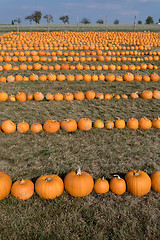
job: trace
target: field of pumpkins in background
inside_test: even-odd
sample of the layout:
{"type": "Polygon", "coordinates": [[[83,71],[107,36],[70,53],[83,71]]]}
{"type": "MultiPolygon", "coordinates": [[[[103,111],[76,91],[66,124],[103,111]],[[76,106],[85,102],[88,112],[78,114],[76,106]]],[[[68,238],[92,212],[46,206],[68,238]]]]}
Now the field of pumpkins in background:
{"type": "MultiPolygon", "coordinates": [[[[149,207],[152,201],[156,207],[151,209],[155,214],[158,205],[160,189],[159,148],[160,126],[160,33],[148,32],[59,32],[29,32],[15,33],[11,32],[0,36],[0,140],[0,159],[1,163],[0,176],[0,198],[4,203],[3,215],[7,213],[9,200],[14,205],[18,204],[14,198],[25,200],[25,204],[31,203],[32,211],[39,216],[34,205],[35,201],[40,201],[38,195],[43,199],[56,199],[57,204],[67,205],[67,201],[72,201],[73,207],[78,214],[77,202],[83,207],[78,197],[85,197],[86,204],[89,209],[91,202],[102,201],[102,207],[107,207],[107,201],[110,201],[111,207],[120,200],[123,205],[127,198],[132,206],[137,196],[146,201],[149,207]],[[76,197],[74,201],[69,195],[76,197]]],[[[157,237],[156,230],[152,236],[157,237]]],[[[47,214],[51,211],[47,208],[47,214]]],[[[151,228],[153,222],[148,225],[151,228]]],[[[93,214],[93,219],[97,217],[93,214]]]]}

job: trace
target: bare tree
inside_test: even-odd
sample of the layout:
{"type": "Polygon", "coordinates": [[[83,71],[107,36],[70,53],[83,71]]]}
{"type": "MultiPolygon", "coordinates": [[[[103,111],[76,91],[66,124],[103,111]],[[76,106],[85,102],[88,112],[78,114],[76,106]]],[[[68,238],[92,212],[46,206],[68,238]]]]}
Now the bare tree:
{"type": "Polygon", "coordinates": [[[30,24],[32,23],[33,19],[33,14],[28,16],[27,17],[26,15],[25,20],[29,20],[30,24]]]}
{"type": "Polygon", "coordinates": [[[46,14],[44,17],[49,25],[50,22],[53,22],[53,16],[50,14],[46,14]]]}

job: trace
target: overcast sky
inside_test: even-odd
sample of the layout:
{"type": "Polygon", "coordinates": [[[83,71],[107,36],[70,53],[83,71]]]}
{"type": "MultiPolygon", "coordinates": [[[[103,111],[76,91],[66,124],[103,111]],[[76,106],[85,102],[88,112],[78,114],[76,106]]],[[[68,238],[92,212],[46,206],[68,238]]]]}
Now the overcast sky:
{"type": "Polygon", "coordinates": [[[78,15],[80,22],[84,16],[91,21],[94,25],[98,19],[102,19],[105,21],[107,15],[108,18],[108,23],[111,24],[113,23],[115,19],[119,19],[119,23],[124,24],[132,24],[134,20],[134,16],[137,15],[137,21],[141,20],[143,24],[148,16],[152,16],[155,23],[160,19],[160,0],[56,0],[0,0],[0,24],[9,24],[18,16],[21,20],[21,24],[29,24],[29,22],[23,19],[27,16],[31,14],[36,10],[41,11],[42,15],[41,23],[46,23],[46,20],[42,17],[46,14],[52,14],[54,19],[54,24],[62,23],[59,19],[59,17],[65,15],[69,15],[69,22],[72,24],[76,23],[78,15]]]}

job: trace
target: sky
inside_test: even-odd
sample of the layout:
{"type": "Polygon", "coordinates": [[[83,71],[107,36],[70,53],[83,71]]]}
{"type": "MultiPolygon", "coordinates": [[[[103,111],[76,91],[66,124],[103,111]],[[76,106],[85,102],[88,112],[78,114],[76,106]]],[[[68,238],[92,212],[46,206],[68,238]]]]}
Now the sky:
{"type": "Polygon", "coordinates": [[[59,1],[53,0],[0,0],[0,24],[10,24],[12,20],[16,19],[17,15],[21,20],[21,24],[29,24],[30,21],[24,20],[25,17],[32,14],[35,10],[42,12],[42,17],[40,23],[45,25],[46,21],[43,17],[46,14],[51,14],[54,20],[53,24],[59,24],[63,22],[58,19],[62,16],[67,15],[69,16],[69,21],[72,25],[77,23],[77,15],[80,22],[85,17],[89,19],[92,24],[96,24],[97,19],[102,19],[105,23],[106,15],[108,19],[108,24],[113,24],[116,18],[118,19],[120,24],[132,24],[134,21],[134,16],[137,15],[137,21],[141,20],[144,25],[146,17],[151,16],[156,24],[160,20],[160,0],[57,0],[59,1]]]}

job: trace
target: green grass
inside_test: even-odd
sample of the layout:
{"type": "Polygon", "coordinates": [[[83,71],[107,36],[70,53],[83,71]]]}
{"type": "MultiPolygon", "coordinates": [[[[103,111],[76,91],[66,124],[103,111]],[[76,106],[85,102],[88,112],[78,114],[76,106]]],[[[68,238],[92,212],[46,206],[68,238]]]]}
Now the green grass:
{"type": "MultiPolygon", "coordinates": [[[[15,133],[8,135],[0,131],[0,156],[1,170],[7,173],[11,177],[13,182],[18,179],[23,178],[27,178],[34,181],[40,176],[46,174],[57,174],[63,179],[66,174],[80,165],[83,171],[89,172],[95,179],[103,176],[108,179],[112,178],[113,174],[117,173],[124,177],[129,170],[138,169],[145,171],[150,174],[154,171],[159,170],[159,147],[160,131],[153,128],[145,131],[140,129],[135,131],[126,128],[122,130],[116,129],[111,130],[103,129],[92,129],[86,133],[79,130],[73,133],[67,133],[60,130],[54,134],[50,134],[43,131],[38,134],[33,133],[29,131],[25,134],[15,133]]],[[[93,191],[90,195],[83,198],[74,198],[70,196],[65,192],[58,198],[54,200],[47,200],[41,199],[35,192],[32,198],[26,201],[20,201],[9,196],[0,202],[0,239],[87,239],[100,239],[111,240],[118,239],[122,240],[127,239],[147,239],[152,240],[159,239],[159,221],[160,217],[159,204],[159,194],[151,190],[145,197],[137,198],[126,192],[123,196],[118,196],[109,191],[109,192],[103,195],[98,195],[93,191]]],[[[151,119],[159,115],[160,101],[155,99],[150,100],[134,99],[122,99],[118,100],[112,99],[110,101],[104,100],[100,101],[96,100],[89,100],[68,102],[64,101],[60,102],[48,102],[44,101],[40,102],[31,101],[22,103],[9,101],[0,103],[0,124],[5,120],[9,119],[16,123],[24,120],[31,124],[35,122],[43,123],[48,119],[55,119],[60,121],[66,118],[73,118],[77,121],[83,117],[88,117],[93,120],[99,119],[106,120],[110,119],[114,120],[118,117],[122,118],[126,121],[130,117],[140,118],[145,116],[151,119]]],[[[58,92],[74,92],[78,90],[85,92],[90,89],[96,92],[111,93],[128,93],[148,89],[152,90],[159,89],[159,82],[83,82],[85,81],[63,82],[42,82],[39,81],[35,82],[19,82],[0,84],[0,89],[10,94],[20,91],[27,93],[32,93],[39,91],[45,94],[49,92],[55,93],[58,92]]],[[[139,73],[151,74],[152,70],[147,70],[139,73]]],[[[116,71],[114,73],[123,75],[126,71],[116,71]]],[[[48,73],[49,71],[41,71],[37,74],[48,73]]],[[[88,73],[93,74],[93,71],[85,71],[88,73]]],[[[71,73],[77,74],[76,69],[71,73]]],[[[159,74],[160,70],[153,70],[159,74]]],[[[8,73],[4,73],[8,75],[15,72],[8,73]]],[[[155,63],[159,66],[159,61],[155,63]]],[[[106,74],[110,72],[106,70],[106,74]]]]}

